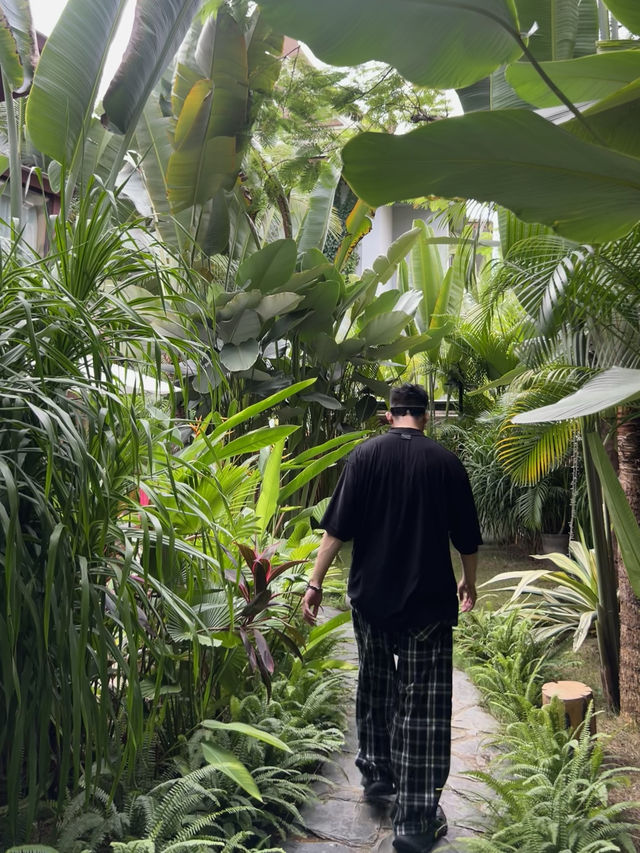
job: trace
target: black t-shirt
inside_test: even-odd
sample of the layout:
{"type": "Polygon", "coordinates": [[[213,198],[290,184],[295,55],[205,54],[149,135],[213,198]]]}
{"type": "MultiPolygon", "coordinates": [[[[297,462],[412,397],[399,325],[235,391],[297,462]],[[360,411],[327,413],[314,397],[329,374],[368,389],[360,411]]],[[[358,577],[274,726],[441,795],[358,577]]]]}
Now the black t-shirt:
{"type": "Polygon", "coordinates": [[[449,539],[460,553],[473,554],[482,540],[468,475],[458,457],[415,429],[392,428],[386,434],[365,441],[350,454],[320,526],[343,542],[353,539],[353,554],[348,589],[353,606],[371,623],[390,630],[420,628],[437,621],[456,622],[458,611],[456,582],[451,562],[449,539]]]}

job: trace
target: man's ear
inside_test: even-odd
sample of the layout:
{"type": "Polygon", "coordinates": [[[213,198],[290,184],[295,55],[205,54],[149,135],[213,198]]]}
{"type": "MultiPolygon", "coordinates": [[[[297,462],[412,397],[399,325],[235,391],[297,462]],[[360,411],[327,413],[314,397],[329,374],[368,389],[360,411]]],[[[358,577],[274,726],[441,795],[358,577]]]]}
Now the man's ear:
{"type": "Polygon", "coordinates": [[[393,421],[393,416],[391,412],[386,410],[385,414],[385,418],[387,422],[387,423],[391,424],[393,421]]]}

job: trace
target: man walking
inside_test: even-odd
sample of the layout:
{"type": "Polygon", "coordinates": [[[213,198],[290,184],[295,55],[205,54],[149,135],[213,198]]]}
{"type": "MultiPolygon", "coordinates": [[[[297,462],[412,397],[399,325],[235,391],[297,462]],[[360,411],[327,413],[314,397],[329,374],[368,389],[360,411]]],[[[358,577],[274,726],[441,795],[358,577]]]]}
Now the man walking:
{"type": "Polygon", "coordinates": [[[458,457],[424,435],[428,397],[422,386],[406,384],[391,390],[388,433],[363,442],[350,455],[320,526],[325,530],[303,602],[303,617],[314,624],[322,598],[322,581],[343,542],[353,539],[353,554],[348,586],[360,662],[356,703],[356,716],[359,747],[356,763],[362,774],[365,797],[371,799],[397,794],[393,817],[395,849],[402,853],[427,853],[447,831],[446,817],[438,803],[449,772],[451,736],[452,628],[457,622],[459,597],[462,611],[472,610],[476,597],[475,582],[478,546],[482,541],[468,477],[458,457]],[[462,558],[463,576],[457,588],[450,557],[450,539],[462,558]]]}

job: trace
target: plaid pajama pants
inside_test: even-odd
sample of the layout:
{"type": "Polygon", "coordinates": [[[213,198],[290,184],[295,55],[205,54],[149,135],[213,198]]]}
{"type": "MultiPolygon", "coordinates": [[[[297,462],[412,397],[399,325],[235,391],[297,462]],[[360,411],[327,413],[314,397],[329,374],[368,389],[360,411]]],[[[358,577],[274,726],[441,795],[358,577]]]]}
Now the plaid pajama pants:
{"type": "Polygon", "coordinates": [[[396,834],[415,834],[427,831],[429,819],[433,818],[450,769],[452,681],[452,627],[438,622],[423,629],[401,632],[387,632],[371,625],[354,609],[353,619],[360,660],[356,705],[356,719],[359,747],[356,765],[367,780],[392,780],[398,791],[393,821],[396,834]]]}

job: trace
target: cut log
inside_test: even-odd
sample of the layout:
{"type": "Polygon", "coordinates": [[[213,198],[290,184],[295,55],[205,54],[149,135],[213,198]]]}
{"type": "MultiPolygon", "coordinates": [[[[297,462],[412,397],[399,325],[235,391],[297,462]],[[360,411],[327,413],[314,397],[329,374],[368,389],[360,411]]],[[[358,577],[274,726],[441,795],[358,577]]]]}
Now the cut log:
{"type": "MultiPolygon", "coordinates": [[[[557,696],[561,701],[565,710],[565,724],[567,728],[576,729],[584,720],[589,704],[593,699],[592,689],[583,683],[575,681],[557,681],[545,683],[542,688],[542,705],[550,704],[552,697],[557,696]]],[[[591,717],[590,731],[595,734],[595,717],[591,717]]]]}

